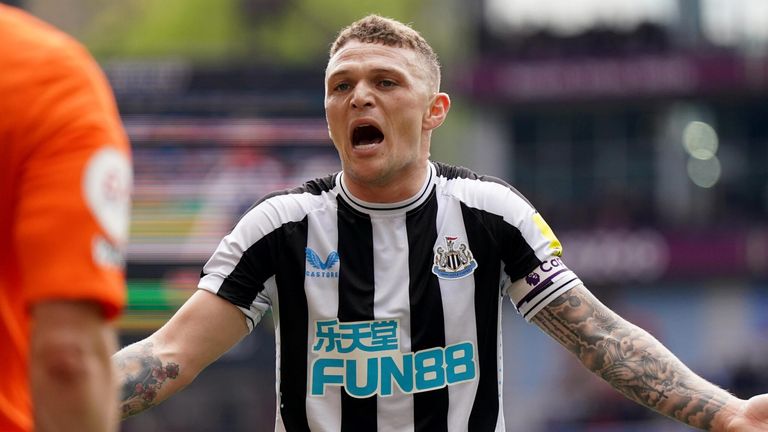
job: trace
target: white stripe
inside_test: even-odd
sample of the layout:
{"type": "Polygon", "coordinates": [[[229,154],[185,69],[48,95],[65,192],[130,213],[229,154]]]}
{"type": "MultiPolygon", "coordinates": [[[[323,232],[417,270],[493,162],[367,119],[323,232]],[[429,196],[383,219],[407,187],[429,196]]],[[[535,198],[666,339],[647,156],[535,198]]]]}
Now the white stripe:
{"type": "MultiPolygon", "coordinates": [[[[318,357],[312,350],[316,332],[315,321],[333,319],[338,316],[338,277],[314,277],[306,276],[304,285],[308,309],[308,329],[307,388],[306,409],[309,426],[311,430],[327,431],[339,431],[341,427],[341,388],[337,386],[326,386],[324,396],[310,396],[311,377],[310,373],[313,360],[318,357]]],[[[314,211],[308,215],[308,234],[307,247],[313,249],[324,261],[334,251],[338,251],[338,225],[337,210],[335,206],[314,211]]],[[[317,271],[305,259],[305,268],[309,271],[317,271]]],[[[327,270],[338,272],[340,263],[336,263],[333,267],[327,270]]]]}
{"type": "MultiPolygon", "coordinates": [[[[376,320],[395,318],[399,320],[400,326],[399,338],[401,352],[411,352],[410,327],[410,313],[408,244],[405,215],[395,217],[371,216],[374,250],[374,279],[375,283],[374,302],[374,315],[376,320]]],[[[413,399],[412,395],[402,393],[395,385],[394,395],[377,398],[377,417],[378,431],[386,432],[413,431],[413,399]]]]}
{"type": "MultiPolygon", "coordinates": [[[[275,384],[276,404],[276,409],[275,432],[284,432],[286,429],[281,414],[281,404],[282,404],[280,391],[281,377],[281,371],[280,367],[281,361],[281,349],[279,303],[279,299],[276,288],[272,299],[273,311],[275,342],[275,368],[276,380],[275,384]]],[[[270,280],[274,285],[274,276],[270,280]]]]}
{"type": "MultiPolygon", "coordinates": [[[[528,323],[529,321],[543,308],[557,298],[572,288],[582,284],[582,283],[577,277],[564,285],[560,285],[556,283],[551,287],[537,296],[531,301],[520,307],[520,312],[528,323]],[[540,300],[546,298],[546,301],[537,304],[540,300]]],[[[568,272],[574,277],[576,275],[570,272],[568,272]]]]}
{"type": "MultiPolygon", "coordinates": [[[[448,386],[449,399],[448,420],[448,432],[467,430],[468,422],[474,402],[479,381],[480,372],[477,349],[477,333],[474,303],[475,291],[474,276],[452,280],[438,278],[443,303],[445,338],[445,346],[470,340],[475,348],[475,360],[477,376],[474,380],[448,386]]],[[[457,246],[462,243],[467,244],[471,250],[473,244],[469,246],[459,201],[449,197],[443,196],[439,197],[436,223],[438,236],[437,242],[433,247],[433,251],[439,246],[446,250],[445,236],[457,236],[457,246]]]]}
{"type": "Polygon", "coordinates": [[[578,277],[562,263],[555,271],[560,271],[547,281],[548,272],[541,271],[541,266],[537,268],[528,276],[512,283],[508,291],[509,291],[514,304],[519,304],[519,312],[524,315],[540,301],[566,284],[578,281],[578,277]],[[548,287],[537,294],[533,298],[521,303],[524,297],[541,286],[546,286],[548,283],[548,287]],[[533,286],[529,285],[526,281],[531,275],[540,277],[538,283],[533,286]]]}
{"type": "Polygon", "coordinates": [[[506,432],[504,414],[503,387],[503,341],[502,332],[503,302],[499,300],[497,311],[498,320],[497,321],[497,371],[498,393],[499,408],[497,416],[497,423],[495,428],[495,432],[506,432]]]}
{"type": "MultiPolygon", "coordinates": [[[[203,268],[205,275],[198,283],[198,288],[217,293],[226,277],[232,272],[239,262],[243,254],[254,244],[273,231],[279,228],[286,223],[300,221],[311,211],[327,207],[329,201],[336,202],[326,193],[320,195],[305,194],[289,194],[276,196],[264,201],[244,215],[232,231],[221,240],[217,248],[203,268]]],[[[249,310],[239,308],[249,319],[249,327],[252,331],[251,322],[258,323],[270,305],[270,300],[261,294],[254,300],[249,310]]]]}
{"type": "Polygon", "coordinates": [[[502,217],[504,221],[518,229],[539,260],[543,260],[552,255],[549,239],[545,238],[541,231],[532,219],[535,211],[528,202],[506,186],[493,182],[462,178],[447,180],[441,176],[440,181],[445,182],[444,193],[454,196],[470,207],[485,211],[502,217]]]}

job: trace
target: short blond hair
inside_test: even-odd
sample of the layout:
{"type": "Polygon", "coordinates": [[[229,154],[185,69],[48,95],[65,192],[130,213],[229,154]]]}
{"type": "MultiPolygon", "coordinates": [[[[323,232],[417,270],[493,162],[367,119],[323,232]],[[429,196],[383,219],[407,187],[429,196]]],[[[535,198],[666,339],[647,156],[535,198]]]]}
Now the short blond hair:
{"type": "Polygon", "coordinates": [[[369,15],[343,28],[339,33],[336,39],[331,45],[329,57],[333,57],[343,46],[351,40],[355,40],[364,43],[375,43],[414,50],[424,61],[428,68],[429,73],[435,84],[439,88],[441,78],[440,63],[436,54],[420,33],[408,25],[395,20],[377,15],[369,15]]]}

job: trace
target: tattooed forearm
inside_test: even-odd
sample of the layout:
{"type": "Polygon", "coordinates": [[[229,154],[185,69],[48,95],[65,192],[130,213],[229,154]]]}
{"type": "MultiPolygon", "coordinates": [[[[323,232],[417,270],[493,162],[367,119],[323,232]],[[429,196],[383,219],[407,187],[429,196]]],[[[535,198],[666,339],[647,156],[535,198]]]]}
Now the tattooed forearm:
{"type": "Polygon", "coordinates": [[[152,342],[139,342],[121,351],[114,356],[115,366],[121,378],[120,400],[121,410],[123,418],[139,413],[156,404],[156,399],[161,388],[169,380],[174,380],[178,377],[180,368],[178,364],[173,362],[163,363],[154,352],[152,342]]]}
{"type": "Polygon", "coordinates": [[[717,414],[728,402],[730,395],[694,374],[650,334],[622,319],[603,305],[584,288],[575,288],[548,305],[534,317],[534,322],[579,358],[584,365],[632,400],[698,428],[710,429],[717,414]]]}

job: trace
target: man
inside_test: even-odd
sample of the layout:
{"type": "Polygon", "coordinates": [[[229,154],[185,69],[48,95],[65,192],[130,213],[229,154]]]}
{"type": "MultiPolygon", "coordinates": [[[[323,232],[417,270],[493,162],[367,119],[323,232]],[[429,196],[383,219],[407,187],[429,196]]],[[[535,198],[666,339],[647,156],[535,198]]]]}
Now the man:
{"type": "Polygon", "coordinates": [[[118,346],[110,322],[123,307],[125,292],[121,253],[127,234],[131,172],[128,142],[121,125],[113,96],[98,66],[82,46],[68,36],[16,8],[0,4],[0,198],[0,365],[0,431],[109,431],[117,429],[117,390],[110,358],[118,346]]]}
{"type": "Polygon", "coordinates": [[[501,396],[500,300],[508,293],[520,313],[573,352],[583,364],[635,401],[696,427],[715,430],[752,431],[768,429],[768,398],[741,401],[693,374],[650,335],[626,322],[597,301],[560,259],[561,245],[543,219],[513,188],[497,179],[476,175],[468,170],[429,161],[430,133],[443,123],[451,105],[448,95],[439,91],[440,71],[435,53],[417,32],[398,22],[371,15],[343,30],[332,46],[325,76],[325,104],[329,133],[342,161],[342,172],[266,197],[247,212],[205,265],[198,290],[166,325],[148,338],[115,355],[123,377],[124,415],[131,415],[160,402],[192,380],[196,374],[248,333],[270,307],[276,323],[278,381],[276,431],[456,430],[504,431],[501,396]]]}

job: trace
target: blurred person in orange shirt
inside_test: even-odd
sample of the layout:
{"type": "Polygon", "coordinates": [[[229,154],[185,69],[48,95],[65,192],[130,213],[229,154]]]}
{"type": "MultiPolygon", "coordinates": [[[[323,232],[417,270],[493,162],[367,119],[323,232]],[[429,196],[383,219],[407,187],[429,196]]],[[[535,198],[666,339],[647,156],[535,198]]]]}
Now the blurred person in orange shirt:
{"type": "Polygon", "coordinates": [[[129,146],[109,84],[90,54],[70,36],[16,8],[0,4],[0,237],[0,431],[117,431],[117,390],[110,359],[118,344],[111,322],[124,307],[125,293],[123,250],[126,242],[132,180],[129,146]]]}

